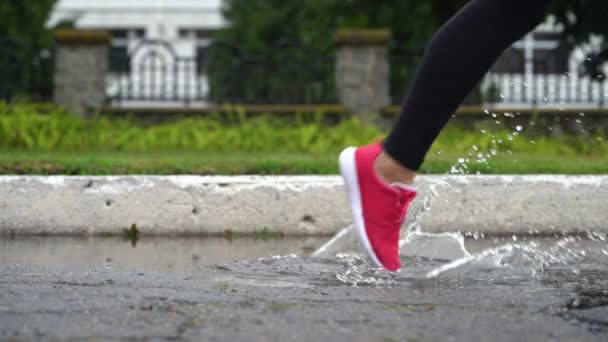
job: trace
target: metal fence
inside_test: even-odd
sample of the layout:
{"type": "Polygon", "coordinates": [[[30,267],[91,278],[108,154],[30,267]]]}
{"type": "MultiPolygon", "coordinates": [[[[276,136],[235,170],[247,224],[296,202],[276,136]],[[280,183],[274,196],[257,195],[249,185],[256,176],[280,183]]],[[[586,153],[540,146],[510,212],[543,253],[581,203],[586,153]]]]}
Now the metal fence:
{"type": "Polygon", "coordinates": [[[52,96],[53,59],[54,53],[49,49],[38,50],[18,39],[8,38],[0,38],[0,100],[8,101],[21,96],[40,101],[45,101],[50,100],[52,96]]]}
{"type": "Polygon", "coordinates": [[[484,102],[504,107],[539,107],[566,108],[570,107],[585,108],[604,108],[608,88],[605,80],[599,80],[586,76],[581,76],[575,72],[565,74],[533,74],[529,75],[519,74],[487,74],[481,85],[481,89],[484,96],[484,102]]]}
{"type": "MultiPolygon", "coordinates": [[[[122,54],[110,56],[112,69],[107,78],[107,96],[111,105],[121,107],[204,106],[226,103],[253,104],[338,104],[335,86],[335,58],[333,52],[319,53],[293,40],[286,39],[266,48],[265,53],[253,54],[245,52],[235,44],[218,40],[208,46],[196,48],[187,58],[178,53],[169,42],[151,40],[141,41],[122,54]]],[[[466,100],[467,104],[486,104],[498,107],[513,108],[548,107],[553,108],[605,108],[608,95],[608,81],[580,75],[577,69],[578,61],[571,61],[570,72],[566,74],[505,74],[489,73],[466,100]]],[[[0,100],[10,100],[20,96],[26,96],[34,100],[50,100],[52,96],[54,60],[53,49],[44,50],[36,49],[19,40],[0,37],[0,100]]],[[[392,104],[401,105],[424,50],[424,45],[412,49],[393,52],[390,56],[391,73],[390,80],[392,104]]]]}
{"type": "MultiPolygon", "coordinates": [[[[601,80],[582,75],[578,69],[581,61],[572,60],[570,66],[571,72],[563,74],[552,74],[538,73],[524,74],[490,73],[486,74],[481,82],[469,95],[464,102],[468,105],[490,105],[495,107],[512,108],[529,108],[533,107],[544,108],[604,108],[608,99],[608,85],[605,79],[601,80]]],[[[413,81],[417,66],[422,57],[424,47],[415,50],[392,53],[390,58],[391,62],[391,89],[392,103],[397,106],[402,103],[409,87],[413,81]]]]}
{"type": "Polygon", "coordinates": [[[179,56],[171,45],[162,41],[143,41],[131,49],[126,56],[111,56],[111,63],[114,67],[108,78],[108,96],[113,106],[163,106],[167,105],[190,106],[205,106],[222,103],[258,104],[291,104],[336,103],[334,79],[334,56],[330,54],[324,55],[311,50],[295,42],[286,40],[268,48],[264,54],[247,54],[235,45],[227,42],[217,41],[207,47],[196,49],[196,53],[190,57],[179,56]]]}

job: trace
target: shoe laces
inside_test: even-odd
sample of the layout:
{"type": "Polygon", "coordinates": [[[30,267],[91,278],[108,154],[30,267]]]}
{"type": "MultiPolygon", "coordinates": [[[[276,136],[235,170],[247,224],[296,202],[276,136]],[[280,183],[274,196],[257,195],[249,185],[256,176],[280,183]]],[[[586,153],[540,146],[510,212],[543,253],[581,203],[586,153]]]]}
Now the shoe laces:
{"type": "Polygon", "coordinates": [[[413,200],[414,196],[410,193],[406,192],[400,189],[396,194],[396,204],[399,214],[395,222],[401,225],[405,220],[409,204],[413,200]]]}

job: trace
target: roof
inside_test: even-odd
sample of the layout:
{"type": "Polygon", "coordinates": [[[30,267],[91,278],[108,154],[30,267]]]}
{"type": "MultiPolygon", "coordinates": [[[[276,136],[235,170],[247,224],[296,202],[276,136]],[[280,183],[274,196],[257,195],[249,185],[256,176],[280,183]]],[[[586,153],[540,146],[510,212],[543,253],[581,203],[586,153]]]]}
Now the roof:
{"type": "MultiPolygon", "coordinates": [[[[127,1],[121,0],[59,0],[56,5],[46,26],[53,27],[63,21],[68,20],[77,21],[77,26],[82,22],[91,23],[90,17],[104,18],[121,17],[132,14],[136,14],[142,17],[153,15],[162,16],[178,15],[185,16],[203,16],[206,18],[214,17],[217,23],[221,15],[222,0],[131,0],[127,1]]],[[[137,21],[136,16],[133,21],[137,21]]],[[[122,18],[121,22],[125,22],[122,18]]]]}

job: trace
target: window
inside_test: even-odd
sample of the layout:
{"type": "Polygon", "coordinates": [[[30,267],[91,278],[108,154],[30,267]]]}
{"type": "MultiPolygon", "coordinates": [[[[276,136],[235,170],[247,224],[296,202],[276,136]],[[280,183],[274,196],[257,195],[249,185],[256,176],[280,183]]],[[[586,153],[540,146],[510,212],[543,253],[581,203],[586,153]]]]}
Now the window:
{"type": "Polygon", "coordinates": [[[205,29],[195,29],[183,28],[178,30],[178,35],[180,39],[189,39],[204,40],[208,40],[212,39],[216,31],[217,30],[205,29]]]}
{"type": "MultiPolygon", "coordinates": [[[[533,68],[535,74],[561,74],[569,72],[569,63],[570,51],[559,42],[560,33],[552,32],[534,32],[532,46],[531,52],[533,68]]],[[[497,73],[520,74],[525,73],[526,59],[526,51],[529,47],[526,42],[522,40],[509,47],[492,67],[490,72],[497,73]]]]}
{"type": "Polygon", "coordinates": [[[109,55],[109,68],[111,73],[131,73],[131,66],[129,52],[129,48],[134,43],[145,38],[145,29],[136,28],[134,29],[115,29],[110,31],[112,39],[109,55]]]}
{"type": "Polygon", "coordinates": [[[128,52],[128,48],[125,46],[111,46],[109,52],[110,56],[109,68],[111,73],[130,73],[131,70],[130,65],[130,61],[128,52]]]}
{"type": "Polygon", "coordinates": [[[533,34],[534,40],[541,41],[541,40],[552,41],[559,41],[561,36],[562,35],[558,32],[534,32],[533,34]]]}
{"type": "Polygon", "coordinates": [[[569,72],[569,51],[564,48],[556,48],[558,49],[546,50],[535,50],[534,55],[534,73],[539,74],[563,74],[569,72]]]}
{"type": "Polygon", "coordinates": [[[215,33],[215,31],[213,30],[203,29],[199,29],[195,31],[195,35],[197,39],[212,39],[215,33]]]}
{"type": "Polygon", "coordinates": [[[523,74],[525,69],[525,62],[523,52],[524,51],[510,47],[503,54],[497,61],[491,69],[491,72],[496,73],[519,74],[523,74]]]}

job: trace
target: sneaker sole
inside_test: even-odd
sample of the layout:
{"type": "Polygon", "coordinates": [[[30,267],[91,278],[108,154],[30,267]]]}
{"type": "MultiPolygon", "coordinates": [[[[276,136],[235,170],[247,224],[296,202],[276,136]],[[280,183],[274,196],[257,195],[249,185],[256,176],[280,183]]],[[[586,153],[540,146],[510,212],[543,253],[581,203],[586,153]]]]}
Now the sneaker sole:
{"type": "Polygon", "coordinates": [[[342,152],[339,157],[339,164],[342,177],[343,177],[350,205],[354,223],[358,238],[367,254],[378,267],[384,268],[384,267],[374,252],[369,239],[365,226],[362,209],[361,195],[359,188],[359,183],[355,158],[355,154],[356,148],[350,147],[342,152]]]}

